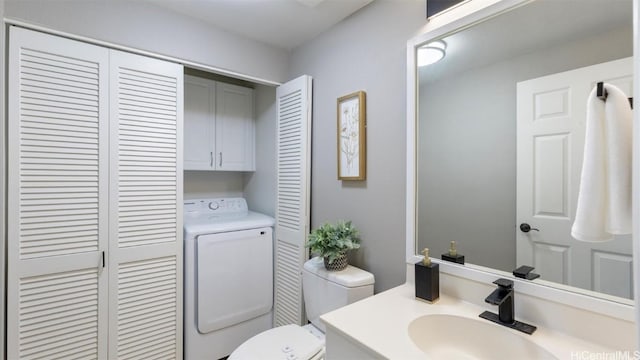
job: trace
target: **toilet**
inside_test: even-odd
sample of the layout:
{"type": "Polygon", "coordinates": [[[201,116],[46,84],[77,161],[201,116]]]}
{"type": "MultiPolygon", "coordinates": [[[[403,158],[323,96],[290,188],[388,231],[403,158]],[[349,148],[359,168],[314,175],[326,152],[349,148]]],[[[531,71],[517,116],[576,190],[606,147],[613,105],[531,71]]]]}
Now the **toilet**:
{"type": "Polygon", "coordinates": [[[307,317],[312,323],[304,326],[290,325],[277,327],[263,332],[249,339],[242,344],[229,356],[229,360],[270,359],[297,360],[315,360],[324,358],[325,348],[324,332],[325,328],[319,318],[323,314],[373,295],[374,275],[368,272],[352,266],[340,271],[329,271],[324,268],[323,258],[315,257],[304,263],[303,270],[303,293],[307,317]]]}

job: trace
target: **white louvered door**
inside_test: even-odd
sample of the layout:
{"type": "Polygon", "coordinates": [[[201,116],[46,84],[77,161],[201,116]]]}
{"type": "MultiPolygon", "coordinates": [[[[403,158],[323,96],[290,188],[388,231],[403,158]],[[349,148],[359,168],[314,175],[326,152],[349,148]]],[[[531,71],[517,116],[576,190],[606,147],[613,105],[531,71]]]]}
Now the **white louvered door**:
{"type": "Polygon", "coordinates": [[[107,355],[107,275],[102,268],[102,251],[106,250],[108,238],[107,217],[108,195],[108,107],[108,49],[13,27],[10,31],[9,68],[8,175],[8,244],[7,355],[9,359],[61,358],[104,359],[107,355]]]}
{"type": "Polygon", "coordinates": [[[8,112],[8,185],[7,354],[9,359],[101,359],[182,358],[182,133],[183,89],[182,66],[23,29],[12,26],[10,30],[8,112]]]}
{"type": "Polygon", "coordinates": [[[109,282],[110,294],[109,308],[110,328],[109,357],[121,359],[159,358],[182,358],[182,211],[182,165],[183,69],[180,65],[112,50],[110,54],[110,115],[111,119],[110,214],[111,239],[108,263],[111,269],[109,282]]]}
{"type": "Polygon", "coordinates": [[[277,124],[277,186],[275,244],[274,322],[276,326],[291,324],[302,325],[305,321],[302,288],[302,266],[309,256],[305,244],[309,230],[310,202],[311,125],[312,80],[310,76],[304,75],[277,88],[276,100],[277,124]]]}

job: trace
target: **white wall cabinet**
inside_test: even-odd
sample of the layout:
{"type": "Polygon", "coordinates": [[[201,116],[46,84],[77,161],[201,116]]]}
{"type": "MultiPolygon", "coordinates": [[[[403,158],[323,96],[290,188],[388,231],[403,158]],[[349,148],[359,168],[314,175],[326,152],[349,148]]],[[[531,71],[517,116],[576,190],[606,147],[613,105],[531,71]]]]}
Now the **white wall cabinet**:
{"type": "Polygon", "coordinates": [[[191,76],[185,76],[185,133],[184,170],[250,171],[255,171],[255,131],[253,89],[191,76]]]}
{"type": "Polygon", "coordinates": [[[8,142],[8,182],[7,357],[11,359],[48,358],[118,359],[141,358],[182,358],[182,211],[182,154],[183,66],[19,28],[11,27],[9,43],[8,142]]]}
{"type": "Polygon", "coordinates": [[[184,170],[214,170],[216,162],[215,155],[215,83],[209,80],[185,75],[184,98],[184,136],[185,140],[184,149],[184,170]]]}

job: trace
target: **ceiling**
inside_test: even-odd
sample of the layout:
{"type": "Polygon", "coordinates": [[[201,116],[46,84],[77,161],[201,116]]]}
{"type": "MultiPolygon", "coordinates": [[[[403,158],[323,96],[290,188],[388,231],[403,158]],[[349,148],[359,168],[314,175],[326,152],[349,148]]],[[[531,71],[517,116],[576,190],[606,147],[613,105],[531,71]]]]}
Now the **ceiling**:
{"type": "Polygon", "coordinates": [[[199,19],[230,32],[284,49],[290,50],[310,40],[374,0],[145,0],[148,2],[175,12],[199,19]]]}

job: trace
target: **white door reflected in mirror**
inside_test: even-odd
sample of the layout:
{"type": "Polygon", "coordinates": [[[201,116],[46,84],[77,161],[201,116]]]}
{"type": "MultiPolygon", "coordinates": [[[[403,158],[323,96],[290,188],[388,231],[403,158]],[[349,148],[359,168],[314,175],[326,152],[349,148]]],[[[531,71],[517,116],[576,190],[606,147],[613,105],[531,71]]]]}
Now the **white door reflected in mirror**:
{"type": "Polygon", "coordinates": [[[615,236],[614,240],[606,242],[584,242],[573,239],[570,234],[575,215],[583,158],[587,98],[597,82],[604,81],[614,84],[624,91],[628,97],[632,97],[632,77],[633,65],[632,58],[626,58],[519,82],[517,87],[517,223],[529,223],[541,231],[526,233],[516,229],[517,249],[517,265],[532,265],[542,279],[626,298],[633,298],[632,244],[630,235],[615,236]]]}

